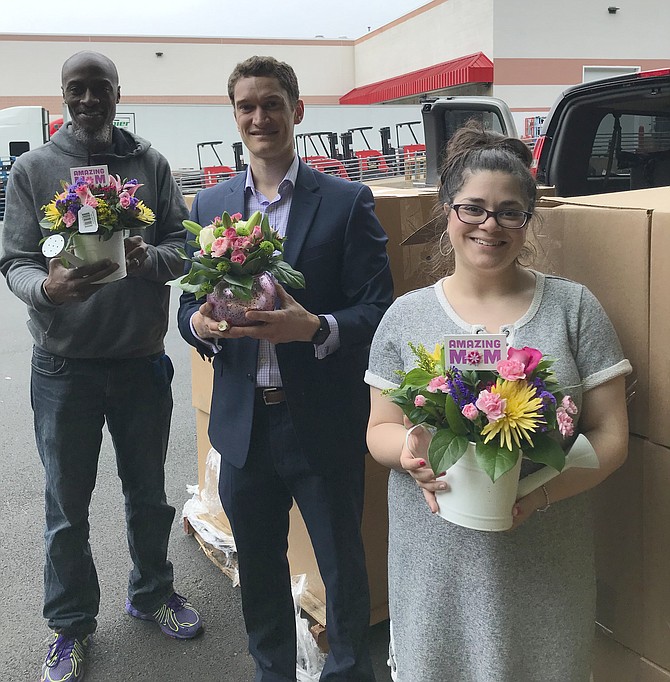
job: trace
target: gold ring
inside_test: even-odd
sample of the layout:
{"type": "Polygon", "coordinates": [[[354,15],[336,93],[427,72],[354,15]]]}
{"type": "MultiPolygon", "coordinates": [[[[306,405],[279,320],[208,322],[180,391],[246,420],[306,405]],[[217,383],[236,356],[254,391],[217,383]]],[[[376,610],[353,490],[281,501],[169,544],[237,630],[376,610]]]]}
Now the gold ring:
{"type": "Polygon", "coordinates": [[[219,331],[223,332],[229,329],[230,326],[228,322],[224,320],[223,320],[219,322],[217,326],[219,331]]]}

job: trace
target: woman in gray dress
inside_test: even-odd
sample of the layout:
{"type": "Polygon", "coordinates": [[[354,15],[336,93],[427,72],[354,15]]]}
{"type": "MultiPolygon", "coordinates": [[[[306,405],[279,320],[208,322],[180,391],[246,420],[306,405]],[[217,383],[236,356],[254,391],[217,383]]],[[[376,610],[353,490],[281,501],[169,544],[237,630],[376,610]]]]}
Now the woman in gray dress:
{"type": "MultiPolygon", "coordinates": [[[[380,324],[372,346],[366,381],[371,385],[371,412],[367,442],[374,458],[392,469],[389,481],[389,600],[392,630],[392,659],[396,682],[588,682],[595,612],[595,587],[591,522],[587,491],[605,479],[626,460],[628,435],[624,378],[631,370],[608,318],[595,297],[583,285],[530,270],[518,262],[526,255],[526,229],[535,204],[535,183],[529,171],[530,154],[522,143],[470,126],[459,131],[450,144],[442,176],[441,196],[446,227],[440,246],[452,252],[453,263],[446,276],[432,286],[406,294],[395,301],[380,324]],[[399,385],[397,370],[409,371],[416,363],[408,342],[432,349],[446,334],[506,333],[510,347],[532,346],[556,360],[553,369],[579,408],[575,431],[586,435],[599,458],[599,469],[568,469],[541,488],[516,501],[513,509],[514,525],[508,532],[484,532],[453,525],[435,514],[438,508],[434,492],[446,485],[436,479],[427,462],[428,435],[420,428],[408,436],[402,412],[381,391],[399,385]]],[[[530,471],[524,462],[521,477],[530,471]]]]}

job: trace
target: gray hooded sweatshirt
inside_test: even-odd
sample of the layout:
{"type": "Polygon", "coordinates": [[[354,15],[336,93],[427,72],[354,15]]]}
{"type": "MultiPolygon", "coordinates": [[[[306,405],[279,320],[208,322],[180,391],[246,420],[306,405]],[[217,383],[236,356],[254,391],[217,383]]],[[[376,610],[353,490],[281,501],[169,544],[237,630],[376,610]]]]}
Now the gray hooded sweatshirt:
{"type": "Polygon", "coordinates": [[[150,146],[149,142],[126,131],[114,128],[111,150],[93,155],[76,140],[70,123],[57,131],[48,143],[19,157],[11,170],[7,187],[0,267],[12,292],[27,304],[29,313],[28,327],[37,346],[56,355],[74,358],[129,358],[146,356],[163,350],[163,341],[168,325],[170,290],[164,283],[183,273],[183,263],[175,248],[183,245],[185,236],[181,221],[189,215],[182,195],[173,179],[167,160],[150,146]],[[110,173],[124,179],[136,179],[144,185],[135,194],[156,214],[156,222],[147,228],[130,230],[130,235],[140,235],[149,246],[148,259],[140,274],[103,285],[86,301],[54,305],[44,295],[42,286],[47,274],[47,262],[41,251],[39,241],[50,233],[38,224],[44,216],[43,206],[62,190],[62,180],[70,181],[70,168],[106,164],[110,173]]]}

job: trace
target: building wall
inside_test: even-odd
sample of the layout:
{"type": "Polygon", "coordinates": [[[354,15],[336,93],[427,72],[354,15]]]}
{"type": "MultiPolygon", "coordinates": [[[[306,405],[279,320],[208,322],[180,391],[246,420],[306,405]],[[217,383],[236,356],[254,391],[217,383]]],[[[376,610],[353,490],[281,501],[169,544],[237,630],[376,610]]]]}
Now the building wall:
{"type": "Polygon", "coordinates": [[[495,4],[493,50],[492,59],[527,58],[600,60],[604,59],[635,60],[670,58],[670,43],[667,38],[670,24],[670,3],[665,0],[582,0],[497,0],[495,4]],[[608,14],[608,6],[619,6],[617,14],[608,14]]]}
{"type": "Polygon", "coordinates": [[[30,64],[30,77],[26,78],[26,69],[5,68],[3,72],[0,108],[21,105],[41,105],[50,110],[60,110],[60,69],[66,58],[80,50],[95,50],[107,55],[115,62],[119,71],[123,97],[139,103],[202,104],[228,104],[227,79],[235,64],[255,54],[270,55],[289,63],[295,68],[306,103],[336,104],[342,94],[354,87],[354,59],[353,40],[270,40],[78,36],[25,36],[0,34],[0,59],[3,64],[30,64]]]}
{"type": "Polygon", "coordinates": [[[481,51],[492,59],[493,37],[494,0],[435,0],[381,28],[362,37],[355,41],[355,83],[357,87],[481,51]]]}

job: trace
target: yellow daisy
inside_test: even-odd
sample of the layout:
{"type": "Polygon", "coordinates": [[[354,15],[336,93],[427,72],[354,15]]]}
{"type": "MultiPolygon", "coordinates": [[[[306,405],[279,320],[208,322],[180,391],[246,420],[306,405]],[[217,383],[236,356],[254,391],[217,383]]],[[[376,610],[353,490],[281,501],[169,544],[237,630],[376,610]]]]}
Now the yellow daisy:
{"type": "Polygon", "coordinates": [[[61,194],[56,194],[54,200],[48,204],[42,207],[45,212],[45,218],[50,222],[56,225],[60,223],[62,218],[61,214],[56,206],[56,201],[63,197],[61,194]]]}
{"type": "Polygon", "coordinates": [[[536,392],[533,387],[522,381],[506,381],[499,378],[494,386],[489,390],[506,400],[505,414],[499,419],[489,423],[482,429],[485,444],[500,434],[500,446],[511,450],[521,447],[521,438],[524,438],[532,446],[532,441],[529,434],[536,431],[540,425],[544,424],[544,419],[540,409],[542,402],[541,398],[535,396],[536,392]]]}
{"type": "Polygon", "coordinates": [[[142,201],[139,201],[135,208],[140,211],[139,212],[136,217],[139,220],[145,223],[150,224],[155,223],[155,216],[152,210],[145,205],[142,201]]]}

